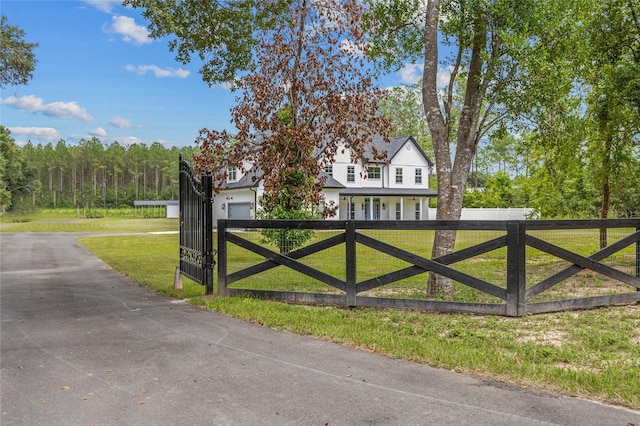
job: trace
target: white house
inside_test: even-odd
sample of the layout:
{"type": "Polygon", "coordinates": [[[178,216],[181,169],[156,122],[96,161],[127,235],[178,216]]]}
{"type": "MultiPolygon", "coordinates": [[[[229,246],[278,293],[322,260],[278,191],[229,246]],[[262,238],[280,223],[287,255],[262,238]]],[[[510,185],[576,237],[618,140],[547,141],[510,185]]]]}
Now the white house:
{"type": "MultiPolygon", "coordinates": [[[[351,163],[349,149],[339,149],[333,163],[324,167],[327,178],[323,192],[326,202],[334,202],[338,207],[338,213],[332,219],[381,220],[428,220],[428,198],[437,196],[437,192],[429,188],[429,176],[433,168],[433,164],[412,136],[393,138],[387,143],[381,138],[374,139],[372,145],[377,151],[386,153],[386,161],[351,163]]],[[[248,170],[243,176],[238,168],[228,169],[228,178],[221,191],[214,199],[214,219],[247,219],[255,217],[256,207],[264,189],[255,167],[248,170]]]]}

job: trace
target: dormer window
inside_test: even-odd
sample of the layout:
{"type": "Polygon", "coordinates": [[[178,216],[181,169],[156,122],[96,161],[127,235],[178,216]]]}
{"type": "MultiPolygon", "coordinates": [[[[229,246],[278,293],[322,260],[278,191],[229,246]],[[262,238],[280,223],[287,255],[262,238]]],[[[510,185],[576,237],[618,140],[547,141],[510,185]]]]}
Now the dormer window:
{"type": "Polygon", "coordinates": [[[237,177],[237,167],[233,166],[235,167],[228,167],[227,170],[227,182],[231,183],[232,182],[236,182],[238,178],[237,177]]]}

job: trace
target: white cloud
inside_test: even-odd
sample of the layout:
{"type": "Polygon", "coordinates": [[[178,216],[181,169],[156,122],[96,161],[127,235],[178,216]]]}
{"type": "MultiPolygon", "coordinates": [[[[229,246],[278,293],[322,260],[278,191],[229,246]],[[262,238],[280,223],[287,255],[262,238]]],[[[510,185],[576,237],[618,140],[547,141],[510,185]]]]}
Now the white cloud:
{"type": "Polygon", "coordinates": [[[140,75],[144,75],[148,72],[153,73],[156,77],[161,78],[169,77],[186,78],[191,73],[187,70],[180,69],[176,70],[171,68],[162,69],[156,65],[140,65],[138,66],[128,65],[124,68],[128,71],[134,72],[140,75]]]}
{"type": "MultiPolygon", "coordinates": [[[[422,78],[424,68],[424,64],[408,64],[398,71],[401,84],[413,85],[419,82],[422,78]]],[[[443,88],[449,85],[452,66],[445,69],[439,68],[436,79],[437,88],[443,88]]]]}
{"type": "Polygon", "coordinates": [[[232,91],[237,89],[240,88],[240,79],[237,79],[233,81],[227,81],[219,83],[218,86],[224,89],[232,91]]]}
{"type": "Polygon", "coordinates": [[[141,126],[135,124],[129,120],[125,118],[117,116],[111,118],[110,122],[109,122],[112,126],[120,128],[124,128],[141,127],[141,126]]]}
{"type": "Polygon", "coordinates": [[[113,9],[113,6],[120,5],[122,0],[82,0],[86,3],[106,13],[111,13],[113,9]]]}
{"type": "Polygon", "coordinates": [[[19,98],[12,96],[1,101],[0,102],[20,110],[31,113],[35,113],[39,112],[45,115],[60,118],[73,118],[85,121],[92,121],[93,117],[88,114],[85,109],[81,107],[75,102],[53,102],[48,104],[44,104],[42,99],[38,98],[34,95],[27,95],[19,98]]]}
{"type": "Polygon", "coordinates": [[[14,135],[19,135],[24,137],[37,139],[39,140],[43,140],[47,142],[55,142],[61,139],[59,132],[55,129],[50,127],[9,127],[10,132],[14,135]]]}
{"type": "Polygon", "coordinates": [[[137,137],[133,136],[126,136],[128,137],[119,138],[115,138],[119,143],[127,145],[140,144],[145,142],[141,139],[137,137]]]}
{"type": "Polygon", "coordinates": [[[400,78],[400,83],[402,84],[413,85],[419,82],[422,77],[423,69],[423,64],[408,64],[398,71],[400,78]]]}
{"type": "Polygon", "coordinates": [[[125,42],[139,45],[151,43],[152,41],[146,27],[136,24],[134,19],[130,17],[119,15],[114,15],[112,18],[112,26],[109,30],[122,36],[122,38],[125,42]]]}
{"type": "Polygon", "coordinates": [[[436,83],[438,88],[444,88],[448,86],[450,80],[452,68],[451,66],[446,69],[439,69],[437,74],[436,83]]]}
{"type": "Polygon", "coordinates": [[[107,134],[106,130],[101,127],[97,127],[89,132],[89,133],[91,136],[95,136],[101,138],[103,138],[107,136],[107,134]]]}

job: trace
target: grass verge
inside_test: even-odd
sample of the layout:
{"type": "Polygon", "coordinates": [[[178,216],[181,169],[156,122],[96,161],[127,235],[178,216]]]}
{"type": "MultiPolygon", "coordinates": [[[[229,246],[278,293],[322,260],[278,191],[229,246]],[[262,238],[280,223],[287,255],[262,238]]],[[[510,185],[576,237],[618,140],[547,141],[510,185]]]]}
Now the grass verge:
{"type": "Polygon", "coordinates": [[[146,219],[101,218],[97,219],[79,219],[71,215],[58,214],[54,215],[40,214],[36,213],[28,216],[12,217],[0,216],[0,232],[103,232],[107,233],[120,232],[167,232],[179,230],[179,222],[178,218],[168,219],[164,218],[146,219]]]}
{"type": "Polygon", "coordinates": [[[115,237],[83,238],[80,243],[116,269],[134,280],[168,296],[187,299],[190,303],[234,317],[277,329],[320,338],[394,357],[523,386],[528,386],[640,409],[640,306],[636,305],[575,312],[568,312],[512,318],[372,309],[345,309],[333,307],[290,305],[276,302],[242,298],[203,297],[204,288],[183,278],[184,290],[173,290],[174,271],[177,264],[178,235],[132,235],[115,237]]]}

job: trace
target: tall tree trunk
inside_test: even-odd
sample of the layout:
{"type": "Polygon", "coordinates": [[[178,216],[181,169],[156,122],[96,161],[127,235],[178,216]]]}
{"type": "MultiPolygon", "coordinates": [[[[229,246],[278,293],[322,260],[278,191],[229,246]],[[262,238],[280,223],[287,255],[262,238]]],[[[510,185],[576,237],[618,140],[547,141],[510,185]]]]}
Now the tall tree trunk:
{"type": "Polygon", "coordinates": [[[113,175],[114,192],[115,204],[116,209],[118,206],[118,171],[114,166],[113,175]]]}
{"type": "Polygon", "coordinates": [[[135,199],[137,200],[141,199],[139,197],[139,176],[138,167],[136,164],[135,169],[135,173],[134,177],[135,185],[135,199]]]}
{"type": "Polygon", "coordinates": [[[107,171],[106,167],[102,167],[102,186],[101,191],[102,189],[103,206],[106,210],[107,204],[107,171]]]}
{"type": "Polygon", "coordinates": [[[159,170],[159,166],[156,165],[155,168],[155,193],[156,199],[158,198],[159,194],[160,179],[159,170]]]}
{"type": "Polygon", "coordinates": [[[74,160],[73,168],[72,181],[72,185],[73,199],[74,207],[77,207],[77,166],[75,161],[74,160]]]}
{"type": "MultiPolygon", "coordinates": [[[[438,202],[436,218],[440,220],[459,220],[461,216],[462,201],[477,142],[479,114],[486,89],[483,79],[484,52],[487,34],[487,25],[483,17],[477,17],[474,26],[474,36],[465,92],[464,103],[459,117],[455,158],[452,165],[451,160],[450,140],[452,120],[450,106],[445,106],[445,113],[443,117],[437,86],[438,62],[438,31],[439,1],[432,0],[427,3],[424,39],[425,43],[425,62],[422,93],[425,112],[431,133],[437,168],[438,192],[438,202]]],[[[426,294],[428,298],[442,296],[451,299],[455,298],[452,280],[434,273],[430,273],[426,294]]],[[[436,231],[432,253],[432,259],[451,253],[455,248],[456,231],[436,231]]],[[[450,82],[449,91],[454,87],[450,82]]],[[[453,72],[451,78],[456,78],[453,72]]]]}

